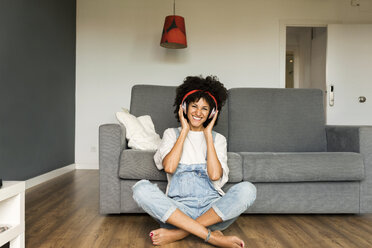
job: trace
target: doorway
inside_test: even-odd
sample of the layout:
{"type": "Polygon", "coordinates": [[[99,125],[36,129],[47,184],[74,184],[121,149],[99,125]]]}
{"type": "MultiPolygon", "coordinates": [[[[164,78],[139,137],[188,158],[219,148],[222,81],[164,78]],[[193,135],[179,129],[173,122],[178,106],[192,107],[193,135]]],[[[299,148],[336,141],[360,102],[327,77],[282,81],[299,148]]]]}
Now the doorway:
{"type": "Polygon", "coordinates": [[[296,27],[286,26],[286,72],[285,79],[286,83],[285,88],[312,88],[321,89],[324,93],[326,90],[326,57],[327,35],[327,27],[296,27]]]}
{"type": "Polygon", "coordinates": [[[319,89],[323,91],[324,100],[323,104],[325,113],[326,113],[327,96],[326,73],[326,63],[327,41],[327,27],[298,27],[286,26],[286,61],[285,65],[286,69],[285,80],[285,88],[310,88],[319,89]]]}
{"type": "Polygon", "coordinates": [[[280,34],[279,38],[280,54],[280,87],[286,87],[286,58],[287,44],[289,53],[292,45],[297,48],[297,52],[293,50],[293,88],[317,88],[323,90],[324,94],[324,104],[326,116],[326,123],[330,125],[371,125],[372,121],[370,111],[372,102],[367,100],[372,88],[370,81],[372,70],[369,69],[372,62],[372,24],[368,23],[350,24],[346,24],[330,23],[326,21],[302,20],[282,20],[280,23],[280,34]],[[310,27],[311,46],[310,51],[310,62],[303,62],[302,52],[299,51],[301,38],[299,34],[296,34],[296,29],[307,34],[310,27]],[[294,43],[290,43],[292,31],[295,36],[294,43]],[[332,85],[333,90],[333,94],[327,93],[332,85]],[[322,40],[323,46],[315,45],[322,40]],[[315,69],[318,65],[319,69],[317,74],[315,69]],[[307,66],[299,65],[302,63],[308,64],[307,66]],[[296,64],[301,68],[296,69],[296,64]],[[296,80],[296,74],[298,74],[298,80],[296,80]],[[296,54],[300,57],[296,59],[296,54]],[[317,29],[320,27],[324,29],[317,29]]]}

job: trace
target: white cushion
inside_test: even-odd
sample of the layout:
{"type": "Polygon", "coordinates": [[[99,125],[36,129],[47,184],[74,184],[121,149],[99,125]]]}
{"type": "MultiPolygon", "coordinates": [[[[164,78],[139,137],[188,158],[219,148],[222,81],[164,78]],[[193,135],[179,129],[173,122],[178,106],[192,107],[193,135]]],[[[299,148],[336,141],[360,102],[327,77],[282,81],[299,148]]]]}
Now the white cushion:
{"type": "Polygon", "coordinates": [[[142,150],[157,150],[158,147],[161,141],[160,137],[155,131],[154,125],[150,116],[146,115],[138,117],[138,118],[128,112],[124,107],[122,112],[117,112],[116,116],[121,125],[123,125],[126,129],[126,137],[128,140],[128,145],[130,148],[142,150]]]}

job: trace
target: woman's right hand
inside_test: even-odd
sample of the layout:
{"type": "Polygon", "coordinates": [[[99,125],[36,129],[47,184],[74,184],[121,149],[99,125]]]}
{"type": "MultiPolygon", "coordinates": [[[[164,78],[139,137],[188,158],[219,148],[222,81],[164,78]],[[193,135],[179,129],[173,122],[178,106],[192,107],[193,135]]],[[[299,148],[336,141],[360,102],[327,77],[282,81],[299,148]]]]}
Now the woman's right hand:
{"type": "Polygon", "coordinates": [[[188,122],[186,118],[184,117],[183,110],[182,106],[180,104],[178,115],[179,113],[179,118],[182,126],[182,130],[189,131],[190,129],[189,123],[188,122]]]}

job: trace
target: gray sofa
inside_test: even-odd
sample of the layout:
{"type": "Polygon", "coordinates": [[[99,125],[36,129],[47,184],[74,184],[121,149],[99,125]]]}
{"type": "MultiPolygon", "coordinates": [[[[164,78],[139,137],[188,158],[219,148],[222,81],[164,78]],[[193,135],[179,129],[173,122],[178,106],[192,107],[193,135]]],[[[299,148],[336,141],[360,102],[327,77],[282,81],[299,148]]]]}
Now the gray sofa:
{"type": "MultiPolygon", "coordinates": [[[[323,105],[323,95],[321,90],[307,89],[231,88],[228,93],[228,101],[221,112],[218,124],[214,130],[224,135],[228,142],[228,163],[230,170],[229,181],[224,187],[225,192],[235,183],[243,181],[251,181],[257,187],[257,200],[245,213],[372,213],[372,126],[326,126],[323,105]]],[[[167,184],[165,172],[156,169],[153,159],[154,151],[144,151],[128,149],[125,137],[125,129],[118,124],[103,124],[99,128],[100,213],[104,214],[123,213],[138,213],[143,212],[132,199],[131,187],[140,179],[148,179],[164,190],[167,184]]],[[[135,116],[147,115],[151,116],[158,134],[162,135],[166,128],[179,126],[173,113],[174,107],[175,87],[167,86],[137,85],[132,88],[130,110],[135,116]]]]}

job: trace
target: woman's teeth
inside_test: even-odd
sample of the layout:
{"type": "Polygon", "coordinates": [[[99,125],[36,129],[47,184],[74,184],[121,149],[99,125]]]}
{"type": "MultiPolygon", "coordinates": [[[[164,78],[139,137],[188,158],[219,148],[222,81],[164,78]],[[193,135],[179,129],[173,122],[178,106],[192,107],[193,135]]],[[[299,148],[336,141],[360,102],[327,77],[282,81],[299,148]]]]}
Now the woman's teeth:
{"type": "Polygon", "coordinates": [[[193,116],[193,119],[197,120],[201,120],[201,118],[196,118],[198,117],[193,116]]]}

